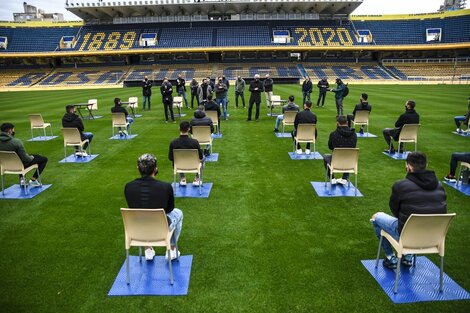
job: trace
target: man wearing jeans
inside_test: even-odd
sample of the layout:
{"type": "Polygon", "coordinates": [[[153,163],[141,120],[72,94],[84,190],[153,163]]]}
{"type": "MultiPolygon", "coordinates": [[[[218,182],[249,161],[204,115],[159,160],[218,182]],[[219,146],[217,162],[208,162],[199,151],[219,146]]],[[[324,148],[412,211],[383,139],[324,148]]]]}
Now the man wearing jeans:
{"type": "Polygon", "coordinates": [[[152,85],[151,81],[149,81],[147,76],[145,76],[143,82],[142,81],[143,97],[143,110],[147,109],[146,108],[146,104],[148,104],[148,110],[150,110],[151,100],[151,91],[152,85]]]}
{"type": "MultiPolygon", "coordinates": [[[[75,112],[75,107],[72,105],[66,105],[66,112],[62,119],[62,126],[65,128],[75,128],[79,130],[82,142],[88,138],[88,142],[83,145],[83,150],[86,150],[88,146],[92,141],[93,137],[93,133],[89,132],[84,132],[85,128],[83,123],[79,116],[75,112]]],[[[88,154],[84,151],[80,151],[78,145],[75,149],[75,155],[84,157],[88,154]]]]}
{"type": "MultiPolygon", "coordinates": [[[[447,214],[445,190],[437,179],[434,171],[425,170],[427,162],[426,155],[420,152],[412,152],[407,156],[406,163],[406,178],[397,182],[393,185],[389,203],[393,216],[380,212],[375,213],[370,220],[374,228],[376,236],[380,239],[380,233],[383,229],[395,239],[399,240],[400,234],[408,218],[412,214],[447,214]]],[[[386,256],[383,261],[384,267],[391,269],[396,269],[398,261],[390,244],[385,238],[383,238],[382,247],[386,256]]],[[[408,266],[412,265],[412,255],[405,255],[402,260],[403,265],[408,266]]]]}
{"type": "Polygon", "coordinates": [[[274,132],[279,132],[279,129],[280,125],[284,118],[284,113],[289,111],[298,112],[300,111],[299,106],[294,103],[294,96],[292,95],[287,99],[289,99],[288,103],[282,107],[282,112],[283,114],[277,116],[274,132]]]}
{"type": "MultiPolygon", "coordinates": [[[[133,181],[126,184],[124,191],[127,203],[129,208],[156,209],[163,208],[166,213],[170,229],[175,229],[171,238],[171,246],[170,257],[167,252],[165,257],[168,261],[168,258],[175,259],[180,256],[180,252],[176,250],[177,242],[182,228],[183,214],[181,210],[174,207],[174,196],[171,184],[154,179],[158,172],[156,156],[149,154],[143,154],[137,161],[137,166],[140,173],[141,177],[133,181]]],[[[155,252],[152,247],[147,247],[145,251],[146,260],[152,260],[155,255],[155,252]]]]}
{"type": "Polygon", "coordinates": [[[448,175],[444,178],[447,181],[454,183],[457,181],[457,178],[460,179],[460,177],[455,177],[456,170],[458,165],[458,162],[465,162],[470,163],[470,152],[464,152],[458,153],[460,152],[455,152],[451,154],[450,167],[450,171],[448,175]]]}
{"type": "Polygon", "coordinates": [[[221,106],[223,110],[224,118],[224,120],[227,120],[227,98],[228,90],[227,86],[223,81],[222,77],[219,77],[218,83],[215,85],[216,101],[217,105],[221,106]]]}

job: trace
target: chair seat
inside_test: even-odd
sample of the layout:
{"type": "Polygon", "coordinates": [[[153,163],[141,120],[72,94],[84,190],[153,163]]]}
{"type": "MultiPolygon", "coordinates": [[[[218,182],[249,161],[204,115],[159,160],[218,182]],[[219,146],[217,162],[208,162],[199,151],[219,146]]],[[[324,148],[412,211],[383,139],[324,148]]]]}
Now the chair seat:
{"type": "Polygon", "coordinates": [[[10,170],[6,169],[2,171],[5,174],[15,174],[22,175],[28,172],[33,169],[37,169],[38,167],[38,165],[36,164],[34,164],[30,166],[21,171],[22,170],[10,170]]]}

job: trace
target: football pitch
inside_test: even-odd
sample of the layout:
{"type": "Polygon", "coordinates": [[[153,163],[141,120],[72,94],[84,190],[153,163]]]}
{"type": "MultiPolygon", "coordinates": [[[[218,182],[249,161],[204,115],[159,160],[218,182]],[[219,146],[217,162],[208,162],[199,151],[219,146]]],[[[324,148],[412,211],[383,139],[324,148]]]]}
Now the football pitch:
{"type": "MultiPolygon", "coordinates": [[[[350,94],[345,100],[345,113],[351,113],[362,92],[368,93],[372,108],[369,131],[379,137],[357,139],[360,148],[358,186],[364,198],[319,198],[310,185],[310,181],[325,181],[325,169],[321,160],[293,161],[287,156],[293,145],[291,138],[276,138],[273,132],[275,118],[268,117],[263,95],[260,122],[247,122],[247,109],[235,109],[233,85],[229,93],[229,121],[221,121],[223,138],[214,140],[213,151],[219,154],[219,161],[205,165],[204,181],[214,183],[209,199],[176,198],[176,206],[184,212],[183,228],[179,242],[180,253],[194,255],[188,295],[180,297],[107,297],[108,292],[125,258],[123,225],[119,208],[126,207],[123,189],[126,183],[138,177],[136,160],[143,152],[157,155],[159,171],[157,178],[169,182],[173,179],[172,165],[168,159],[169,142],[179,135],[178,122],[192,117],[193,111],[185,109],[186,117],[178,119],[176,124],[165,123],[158,85],[153,88],[152,109],[135,120],[131,130],[137,137],[130,141],[109,140],[112,134],[110,109],[116,96],[125,101],[131,96],[138,96],[140,109],[142,104],[141,88],[0,92],[0,122],[15,123],[16,136],[22,139],[28,152],[48,156],[49,162],[42,176],[44,183],[53,186],[31,200],[0,200],[0,243],[2,256],[0,260],[0,312],[352,312],[469,312],[470,301],[436,302],[394,305],[362,265],[361,260],[375,258],[377,243],[369,218],[377,211],[390,212],[388,204],[392,183],[405,177],[404,161],[393,160],[381,153],[387,147],[381,133],[383,128],[393,126],[408,99],[414,99],[421,118],[418,149],[428,155],[428,165],[441,180],[448,172],[451,152],[470,150],[470,139],[452,134],[455,129],[453,117],[466,113],[470,85],[350,85],[350,94]],[[98,99],[100,119],[84,121],[86,130],[95,133],[91,149],[99,157],[87,164],[64,164],[59,162],[64,156],[60,122],[67,104],[87,102],[91,98],[98,99]],[[31,138],[28,114],[41,113],[59,138],[44,142],[27,142],[31,138]]],[[[466,290],[470,290],[470,251],[469,246],[470,198],[446,186],[448,211],[458,213],[448,233],[444,271],[466,290]]],[[[318,132],[317,149],[321,154],[328,153],[328,135],[336,128],[334,96],[329,92],[325,108],[315,108],[317,93],[312,93],[313,110],[318,116],[318,132]]],[[[300,85],[274,85],[274,93],[285,99],[292,93],[297,104],[302,102],[300,85]]],[[[17,183],[17,177],[6,175],[5,180],[7,186],[17,183]]],[[[437,265],[438,256],[428,256],[437,265]]],[[[248,106],[249,91],[245,95],[248,106]]],[[[138,254],[134,247],[130,254],[138,254]]]]}

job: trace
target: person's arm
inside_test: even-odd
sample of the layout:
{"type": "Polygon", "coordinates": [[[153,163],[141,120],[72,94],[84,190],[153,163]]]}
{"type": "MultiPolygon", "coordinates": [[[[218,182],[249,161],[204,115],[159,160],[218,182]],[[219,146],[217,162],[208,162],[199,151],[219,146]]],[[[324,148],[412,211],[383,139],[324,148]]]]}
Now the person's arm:
{"type": "Polygon", "coordinates": [[[197,150],[198,148],[199,159],[202,160],[203,160],[204,157],[203,152],[201,148],[199,143],[198,143],[196,139],[197,150]]]}
{"type": "Polygon", "coordinates": [[[329,149],[332,151],[333,151],[335,147],[334,146],[333,140],[334,134],[334,132],[332,132],[329,137],[328,144],[329,149]]]}
{"type": "Polygon", "coordinates": [[[299,123],[299,114],[301,113],[297,113],[295,117],[294,124],[294,128],[296,131],[299,123]]]}
{"type": "Polygon", "coordinates": [[[169,184],[168,196],[168,200],[167,207],[165,211],[165,212],[169,213],[169,212],[173,211],[173,210],[175,206],[174,196],[174,192],[173,188],[171,184],[169,184]]]}
{"type": "Polygon", "coordinates": [[[27,153],[23,144],[20,140],[17,140],[18,144],[18,148],[16,152],[22,161],[24,163],[28,163],[32,161],[35,158],[27,153]]]}
{"type": "Polygon", "coordinates": [[[83,122],[79,117],[77,120],[77,127],[81,133],[82,132],[85,130],[83,122]]]}
{"type": "Polygon", "coordinates": [[[403,113],[397,120],[395,124],[395,127],[399,128],[403,126],[405,124],[404,115],[403,113]]]}
{"type": "Polygon", "coordinates": [[[212,134],[214,131],[213,121],[210,119],[210,128],[212,134]]]}
{"type": "Polygon", "coordinates": [[[172,143],[170,143],[168,157],[169,160],[173,162],[174,160],[173,150],[173,146],[172,143]]]}
{"type": "Polygon", "coordinates": [[[393,215],[398,218],[399,213],[400,209],[400,195],[399,191],[398,182],[394,184],[392,188],[392,192],[390,197],[389,204],[390,209],[393,215]]]}
{"type": "Polygon", "coordinates": [[[254,92],[255,91],[255,87],[253,82],[251,82],[250,85],[249,90],[250,92],[254,92]]]}

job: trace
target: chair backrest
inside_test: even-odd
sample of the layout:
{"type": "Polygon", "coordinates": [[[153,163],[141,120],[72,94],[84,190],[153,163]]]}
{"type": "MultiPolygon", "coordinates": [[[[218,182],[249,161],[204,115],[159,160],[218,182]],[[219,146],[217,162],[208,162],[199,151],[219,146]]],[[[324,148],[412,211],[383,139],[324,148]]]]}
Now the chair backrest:
{"type": "Polygon", "coordinates": [[[128,101],[129,103],[128,105],[129,107],[138,108],[138,97],[129,97],[128,101]]]}
{"type": "Polygon", "coordinates": [[[405,140],[416,141],[418,136],[418,132],[420,125],[421,124],[405,124],[401,130],[400,132],[399,139],[400,140],[405,140]]]}
{"type": "Polygon", "coordinates": [[[174,151],[173,149],[174,161],[174,169],[177,170],[195,170],[199,169],[200,164],[199,153],[197,149],[175,149],[174,151]]]}
{"type": "Polygon", "coordinates": [[[316,125],[314,124],[299,124],[297,128],[296,136],[298,141],[310,141],[315,142],[315,131],[316,125]]]}
{"type": "Polygon", "coordinates": [[[208,116],[212,120],[213,124],[214,125],[218,125],[218,115],[217,111],[209,110],[210,111],[205,111],[207,117],[208,116]]]}
{"type": "Polygon", "coordinates": [[[271,97],[271,101],[272,105],[280,105],[281,101],[281,96],[277,95],[272,95],[271,97]]]}
{"type": "Polygon", "coordinates": [[[354,173],[357,173],[358,165],[359,148],[334,148],[332,155],[331,166],[332,170],[337,170],[341,171],[342,170],[349,171],[354,170],[354,173]]]}
{"type": "Polygon", "coordinates": [[[97,99],[89,99],[88,102],[88,104],[91,104],[91,110],[98,110],[98,103],[97,99]]]}
{"type": "Polygon", "coordinates": [[[288,112],[284,112],[284,116],[283,121],[284,124],[294,124],[295,118],[298,112],[294,111],[286,111],[288,112]]]}
{"type": "Polygon", "coordinates": [[[112,122],[113,126],[116,125],[122,126],[127,124],[127,121],[124,113],[120,112],[118,113],[112,113],[112,122]]]}
{"type": "Polygon", "coordinates": [[[450,214],[411,214],[403,227],[400,237],[400,244],[403,248],[414,249],[434,249],[438,250],[438,253],[443,256],[445,239],[450,223],[455,216],[455,212],[450,214]]]}
{"type": "Polygon", "coordinates": [[[369,120],[370,111],[364,110],[357,110],[354,117],[354,123],[359,124],[368,124],[369,120]]]}
{"type": "Polygon", "coordinates": [[[179,107],[183,106],[182,105],[183,98],[181,96],[177,96],[173,98],[173,105],[179,107]]]}
{"type": "Polygon", "coordinates": [[[79,130],[76,128],[62,128],[61,130],[63,134],[64,138],[64,145],[71,145],[73,144],[80,145],[82,141],[81,138],[79,130]]]}
{"type": "Polygon", "coordinates": [[[121,215],[122,215],[125,232],[126,242],[126,248],[130,248],[131,241],[151,242],[164,241],[168,238],[168,224],[166,215],[164,209],[145,209],[139,208],[133,209],[125,208],[121,208],[121,215]]]}
{"type": "Polygon", "coordinates": [[[24,166],[16,152],[12,151],[0,151],[0,166],[2,174],[6,171],[22,171],[24,170],[24,166]]]}
{"type": "Polygon", "coordinates": [[[41,114],[31,114],[30,113],[29,118],[31,124],[31,128],[38,127],[43,127],[44,125],[44,121],[41,114]]]}
{"type": "Polygon", "coordinates": [[[210,126],[193,126],[192,129],[192,137],[197,140],[201,144],[205,144],[210,143],[212,139],[211,135],[211,131],[210,126]]]}

